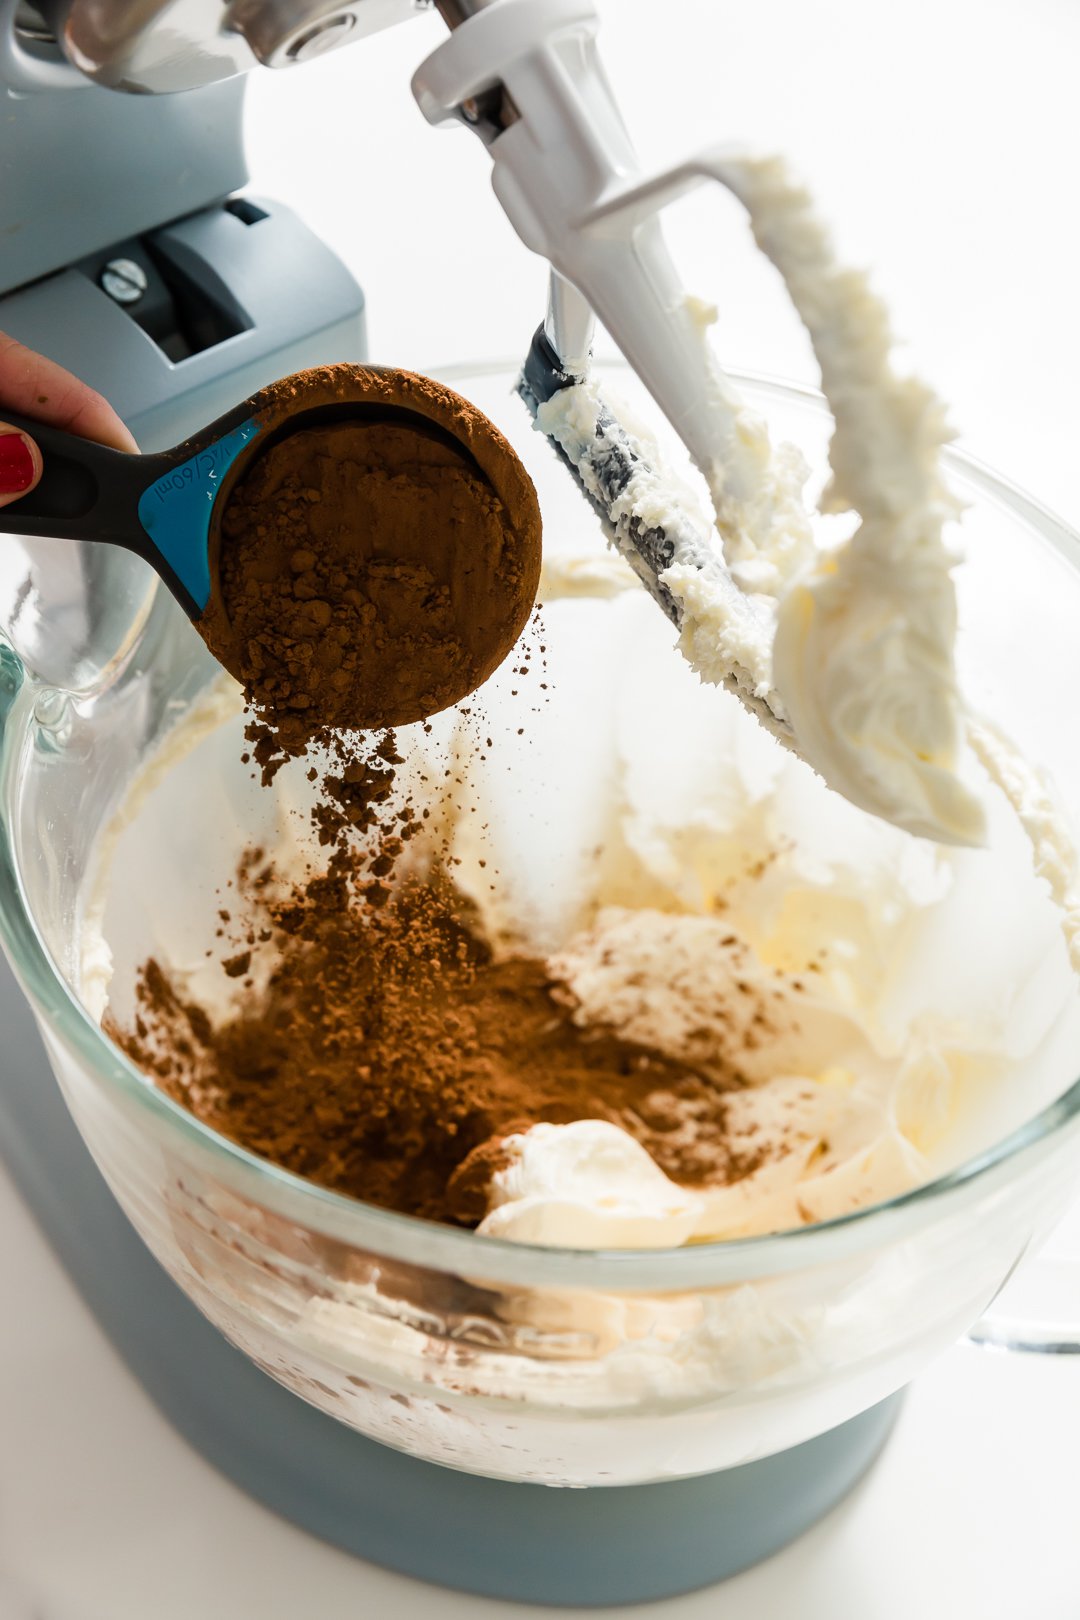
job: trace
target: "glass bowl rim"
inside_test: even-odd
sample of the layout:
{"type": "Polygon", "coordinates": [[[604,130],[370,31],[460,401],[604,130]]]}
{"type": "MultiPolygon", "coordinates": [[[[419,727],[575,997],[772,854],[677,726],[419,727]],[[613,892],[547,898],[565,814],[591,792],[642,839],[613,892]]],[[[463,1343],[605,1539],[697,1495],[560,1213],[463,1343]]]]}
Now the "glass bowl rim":
{"type": "MultiPolygon", "coordinates": [[[[37,1016],[97,1081],[137,1106],[209,1163],[224,1182],[271,1212],[359,1249],[407,1263],[514,1285],[669,1292],[699,1286],[723,1286],[756,1277],[806,1269],[906,1235],[975,1189],[989,1193],[1019,1172],[1018,1161],[1036,1160],[1065,1137],[1080,1133],[1080,1078],[1019,1128],[950,1171],[890,1199],[824,1221],[773,1233],[660,1249],[578,1250],[521,1244],[393,1212],[322,1187],[257,1156],[208,1127],[163,1092],[108,1039],[57,968],[37,930],[14,861],[7,814],[27,728],[18,731],[12,747],[4,706],[0,701],[0,941],[37,1016]]],[[[1080,569],[1080,536],[1048,509],[964,449],[949,446],[943,454],[945,465],[1000,503],[1080,569]]],[[[755,371],[731,367],[729,376],[755,393],[828,412],[820,390],[755,371]]],[[[517,361],[491,361],[434,367],[430,374],[450,383],[472,377],[517,372],[517,361]]],[[[6,656],[22,672],[17,656],[0,639],[0,677],[6,656]]],[[[599,358],[601,368],[628,370],[624,361],[599,358]]],[[[9,707],[22,718],[27,704],[15,700],[9,707]]]]}

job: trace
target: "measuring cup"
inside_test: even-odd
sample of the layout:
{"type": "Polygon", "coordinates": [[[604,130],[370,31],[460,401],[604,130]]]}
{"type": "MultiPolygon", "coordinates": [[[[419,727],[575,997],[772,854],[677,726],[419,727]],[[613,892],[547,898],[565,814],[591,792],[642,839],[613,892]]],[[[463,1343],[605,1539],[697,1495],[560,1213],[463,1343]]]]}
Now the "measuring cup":
{"type": "Polygon", "coordinates": [[[426,435],[442,439],[474,466],[500,497],[511,503],[528,483],[515,457],[507,455],[505,443],[460,397],[428,379],[393,368],[344,364],[295,373],[251,396],[173,449],[132,456],[6,411],[5,421],[35,438],[43,453],[43,473],[35,489],[3,512],[2,530],[7,534],[110,543],[134,552],[153,567],[191,620],[197,624],[208,607],[217,573],[222,517],[231,491],[255,458],[288,434],[339,422],[396,421],[421,427],[426,435]]]}

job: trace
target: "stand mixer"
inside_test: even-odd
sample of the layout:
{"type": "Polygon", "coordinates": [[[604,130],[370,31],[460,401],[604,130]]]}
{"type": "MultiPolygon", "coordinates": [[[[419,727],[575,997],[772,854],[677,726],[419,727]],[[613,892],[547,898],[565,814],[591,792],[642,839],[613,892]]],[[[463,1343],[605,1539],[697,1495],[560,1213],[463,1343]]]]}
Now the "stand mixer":
{"type": "MultiPolygon", "coordinates": [[[[307,365],[365,358],[364,297],[348,270],[287,208],[237,193],[246,181],[239,131],[246,71],[291,68],[422,10],[418,0],[355,0],[350,4],[158,0],[136,7],[99,0],[58,0],[37,7],[0,3],[0,80],[5,88],[0,329],[58,361],[106,395],[147,451],[172,444],[274,378],[307,365]]],[[[874,1458],[896,1417],[898,1395],[870,1393],[863,1410],[769,1456],[694,1476],[570,1492],[457,1472],[385,1447],[286,1390],[217,1333],[151,1258],[112,1199],[48,1075],[31,1016],[10,977],[0,982],[6,1062],[0,1081],[0,1152],[78,1287],[129,1366],[181,1432],[243,1487],[317,1534],[387,1566],[473,1592],[551,1603],[621,1603],[670,1595],[725,1576],[783,1545],[841,1498],[874,1458]]],[[[600,317],[705,475],[721,455],[731,477],[750,491],[757,470],[738,448],[737,399],[713,361],[665,249],[656,214],[666,201],[717,170],[707,154],[658,177],[642,178],[595,53],[596,14],[586,0],[435,0],[451,35],[416,73],[413,92],[429,121],[463,120],[490,148],[495,192],[525,243],[553,265],[550,307],[525,375],[533,402],[587,369],[593,316],[600,317]]],[[[6,540],[0,556],[0,623],[22,667],[38,680],[43,713],[56,692],[95,695],[110,688],[163,610],[145,563],[111,549],[6,540]]],[[[0,713],[10,696],[0,637],[0,713]]],[[[769,706],[739,692],[769,722],[769,706]]]]}

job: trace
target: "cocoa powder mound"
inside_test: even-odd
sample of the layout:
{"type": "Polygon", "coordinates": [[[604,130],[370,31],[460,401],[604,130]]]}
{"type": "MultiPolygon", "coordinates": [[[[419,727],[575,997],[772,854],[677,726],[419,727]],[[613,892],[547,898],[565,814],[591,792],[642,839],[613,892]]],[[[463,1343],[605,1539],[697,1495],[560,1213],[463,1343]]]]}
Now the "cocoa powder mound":
{"type": "Polygon", "coordinates": [[[539,960],[523,957],[496,960],[472,927],[467,907],[446,878],[401,886],[384,909],[374,909],[357,896],[362,872],[339,852],[327,874],[292,890],[284,900],[268,901],[253,869],[254,887],[273,933],[275,964],[267,986],[216,1027],[155,962],[146,963],[139,980],[137,1028],[109,1030],[130,1057],[204,1122],[251,1150],[319,1184],[398,1212],[472,1226],[486,1214],[488,1181],[499,1160],[499,1139],[534,1122],[602,1118],[628,1129],[668,1174],[684,1184],[733,1180],[753,1169],[724,1140],[725,1095],[740,1079],[691,1068],[599,1027],[581,1028],[573,1021],[573,1001],[539,960]]]}
{"type": "Polygon", "coordinates": [[[511,649],[528,619],[539,579],[541,525],[534,488],[510,445],[477,409],[433,380],[391,369],[342,366],[300,375],[259,396],[267,443],[228,494],[211,560],[212,593],[198,628],[214,655],[242,682],[253,717],[249,733],[256,761],[268,778],[282,761],[343,732],[395,727],[426,718],[458,702],[490,676],[511,649]],[[298,404],[321,411],[315,426],[295,411],[298,404]]]}

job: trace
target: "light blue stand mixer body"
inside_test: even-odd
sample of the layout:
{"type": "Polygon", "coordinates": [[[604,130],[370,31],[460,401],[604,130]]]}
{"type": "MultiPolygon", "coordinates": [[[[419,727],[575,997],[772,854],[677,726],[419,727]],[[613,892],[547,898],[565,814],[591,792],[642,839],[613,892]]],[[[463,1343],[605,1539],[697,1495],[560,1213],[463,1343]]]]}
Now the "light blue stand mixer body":
{"type": "MultiPolygon", "coordinates": [[[[672,1595],[722,1578],[776,1550],[819,1518],[851,1488],[877,1454],[895,1418],[898,1396],[802,1446],[747,1466],[693,1479],[607,1489],[561,1490],[458,1474],[387,1449],[308,1406],[270,1379],[213,1329],[152,1259],[114,1201],[67,1114],[39,1041],[34,1020],[6,966],[0,961],[0,1154],[83,1298],[131,1370],[181,1433],[220,1469],[268,1505],[327,1540],[385,1566],[466,1591],[539,1603],[617,1605],[672,1595]]],[[[47,7],[42,14],[0,3],[0,84],[5,102],[0,154],[0,329],[63,364],[107,396],[146,450],[173,444],[257,388],[305,365],[366,358],[363,295],[348,271],[286,208],[261,198],[233,197],[247,180],[241,138],[242,76],[169,95],[128,95],[80,80],[48,39],[78,6],[47,7]]],[[[156,582],[143,562],[119,551],[6,539],[0,554],[0,629],[37,679],[64,688],[88,691],[148,614],[156,582]],[[9,605],[28,591],[37,604],[36,620],[16,623],[9,605]]],[[[264,9],[296,14],[277,42],[252,29],[251,60],[300,59],[348,17],[364,32],[366,0],[340,11],[324,6],[264,9]]]]}

